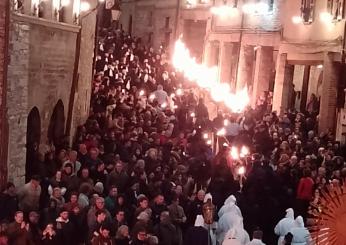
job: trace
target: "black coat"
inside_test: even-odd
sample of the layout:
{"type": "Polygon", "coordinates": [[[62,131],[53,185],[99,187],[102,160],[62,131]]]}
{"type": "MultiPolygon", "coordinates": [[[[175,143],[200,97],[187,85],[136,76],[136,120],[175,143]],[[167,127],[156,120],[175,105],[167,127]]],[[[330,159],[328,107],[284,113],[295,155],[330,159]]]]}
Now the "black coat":
{"type": "Polygon", "coordinates": [[[184,245],[208,245],[208,239],[210,239],[210,237],[208,234],[208,230],[202,227],[195,227],[195,226],[189,228],[185,236],[184,245]]]}

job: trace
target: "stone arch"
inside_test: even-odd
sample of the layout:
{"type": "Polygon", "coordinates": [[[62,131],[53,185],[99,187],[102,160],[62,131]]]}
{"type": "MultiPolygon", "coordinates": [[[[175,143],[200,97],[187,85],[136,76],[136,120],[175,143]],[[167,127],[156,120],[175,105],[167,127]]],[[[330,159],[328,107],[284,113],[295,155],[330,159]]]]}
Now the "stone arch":
{"type": "Polygon", "coordinates": [[[58,148],[61,146],[64,137],[65,123],[65,118],[64,105],[62,101],[63,100],[58,100],[53,110],[53,112],[51,116],[49,125],[48,130],[48,142],[58,148]]]}
{"type": "Polygon", "coordinates": [[[39,111],[37,107],[36,106],[31,109],[31,110],[28,115],[27,121],[26,144],[26,156],[25,173],[25,177],[26,181],[29,181],[32,175],[37,173],[37,169],[36,167],[39,145],[40,145],[41,131],[41,120],[39,111]]]}

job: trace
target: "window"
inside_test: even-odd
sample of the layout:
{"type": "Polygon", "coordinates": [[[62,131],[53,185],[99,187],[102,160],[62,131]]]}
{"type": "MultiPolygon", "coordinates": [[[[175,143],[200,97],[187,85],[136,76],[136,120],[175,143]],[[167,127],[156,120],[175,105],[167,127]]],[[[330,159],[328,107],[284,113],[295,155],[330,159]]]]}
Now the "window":
{"type": "Polygon", "coordinates": [[[311,24],[313,22],[314,16],[314,10],[315,0],[302,0],[301,5],[301,15],[304,23],[307,24],[311,24]]]}
{"type": "Polygon", "coordinates": [[[327,5],[327,9],[328,13],[332,16],[334,21],[339,21],[343,19],[344,17],[344,13],[343,15],[344,9],[345,0],[328,0],[327,5]]]}
{"type": "Polygon", "coordinates": [[[153,24],[153,12],[151,11],[150,10],[149,15],[148,21],[149,19],[148,23],[148,26],[152,26],[153,24]]]}
{"type": "Polygon", "coordinates": [[[170,22],[170,17],[166,17],[165,22],[165,28],[167,28],[168,29],[170,25],[169,26],[170,22]]]}

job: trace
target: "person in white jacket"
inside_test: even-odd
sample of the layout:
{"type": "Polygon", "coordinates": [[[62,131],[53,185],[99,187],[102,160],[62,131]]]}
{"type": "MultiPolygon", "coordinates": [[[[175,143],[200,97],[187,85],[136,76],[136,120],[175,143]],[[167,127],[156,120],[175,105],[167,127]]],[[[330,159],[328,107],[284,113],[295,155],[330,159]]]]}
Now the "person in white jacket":
{"type": "Polygon", "coordinates": [[[303,218],[300,216],[298,216],[295,221],[296,225],[296,226],[291,229],[290,232],[293,236],[292,245],[306,245],[310,244],[311,240],[311,236],[310,233],[306,227],[305,229],[303,218]]]}
{"type": "Polygon", "coordinates": [[[217,239],[219,242],[219,244],[221,244],[225,237],[226,233],[227,233],[236,226],[240,222],[239,219],[242,223],[242,217],[241,217],[237,214],[234,212],[228,212],[224,214],[221,217],[218,222],[217,239]]]}
{"type": "Polygon", "coordinates": [[[225,213],[232,212],[236,214],[242,218],[243,218],[241,211],[237,205],[236,204],[236,199],[234,195],[230,195],[225,201],[223,206],[221,208],[218,213],[218,217],[221,218],[225,213]]]}
{"type": "Polygon", "coordinates": [[[285,218],[281,219],[278,223],[274,229],[275,234],[279,236],[278,243],[278,245],[282,245],[282,243],[286,234],[294,227],[296,226],[296,224],[294,218],[294,212],[292,208],[290,208],[286,210],[286,214],[285,218]]]}
{"type": "Polygon", "coordinates": [[[247,242],[247,245],[266,245],[266,244],[262,242],[263,232],[260,230],[255,230],[253,233],[253,237],[252,242],[251,240],[248,244],[247,242]]]}

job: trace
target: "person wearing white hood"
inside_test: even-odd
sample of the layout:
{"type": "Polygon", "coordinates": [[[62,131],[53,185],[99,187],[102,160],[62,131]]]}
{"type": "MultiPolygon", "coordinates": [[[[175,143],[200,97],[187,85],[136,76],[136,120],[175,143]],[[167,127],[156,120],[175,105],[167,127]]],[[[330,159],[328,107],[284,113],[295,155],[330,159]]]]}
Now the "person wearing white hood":
{"type": "Polygon", "coordinates": [[[223,206],[221,208],[218,213],[218,217],[221,218],[225,213],[232,212],[236,214],[242,218],[243,218],[241,211],[237,205],[236,204],[236,199],[234,195],[230,195],[225,201],[223,206]]]}
{"type": "Polygon", "coordinates": [[[249,243],[250,242],[250,238],[243,226],[243,220],[242,218],[238,216],[234,226],[228,231],[223,241],[219,243],[223,245],[245,245],[249,243]]]}
{"type": "Polygon", "coordinates": [[[282,243],[286,234],[294,227],[296,226],[296,224],[294,218],[294,212],[292,208],[290,208],[286,210],[286,214],[285,218],[281,219],[278,223],[274,229],[275,234],[279,236],[278,243],[278,245],[282,245],[282,243]]]}
{"type": "Polygon", "coordinates": [[[305,228],[303,218],[300,216],[298,216],[295,221],[296,226],[292,228],[289,232],[293,235],[292,245],[306,245],[310,244],[311,238],[310,232],[309,232],[307,228],[305,228]]]}
{"type": "Polygon", "coordinates": [[[218,226],[218,239],[217,239],[220,245],[225,239],[226,241],[227,235],[228,233],[232,234],[231,230],[234,230],[235,234],[235,237],[241,241],[241,244],[245,244],[251,241],[250,240],[248,233],[245,231],[243,223],[243,218],[231,212],[228,213],[224,214],[219,221],[218,226]]]}

